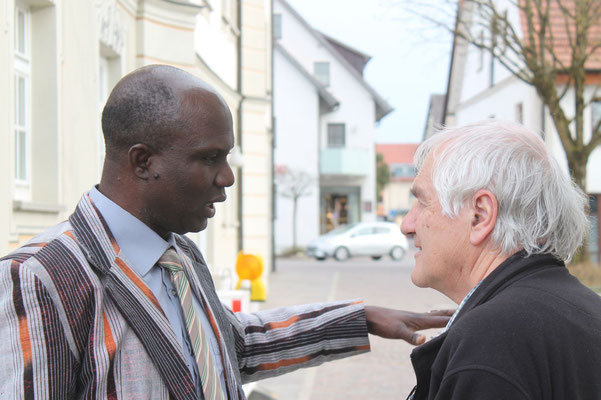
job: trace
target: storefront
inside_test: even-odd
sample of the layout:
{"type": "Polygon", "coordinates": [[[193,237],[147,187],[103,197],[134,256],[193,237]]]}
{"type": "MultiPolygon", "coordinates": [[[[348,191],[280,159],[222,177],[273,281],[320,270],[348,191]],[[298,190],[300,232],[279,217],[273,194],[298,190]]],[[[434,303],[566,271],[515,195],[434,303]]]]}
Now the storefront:
{"type": "Polygon", "coordinates": [[[320,233],[323,234],[339,226],[359,222],[361,219],[360,201],[361,197],[360,187],[322,187],[320,199],[320,233]]]}

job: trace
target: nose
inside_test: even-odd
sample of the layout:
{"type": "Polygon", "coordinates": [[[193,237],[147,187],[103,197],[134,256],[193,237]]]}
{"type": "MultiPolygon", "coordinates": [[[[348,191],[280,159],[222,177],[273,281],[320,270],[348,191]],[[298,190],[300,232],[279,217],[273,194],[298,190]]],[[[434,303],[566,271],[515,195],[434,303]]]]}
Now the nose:
{"type": "Polygon", "coordinates": [[[227,161],[224,161],[224,164],[217,175],[215,180],[215,184],[220,187],[229,187],[233,185],[235,181],[235,178],[232,169],[227,161]]]}
{"type": "Polygon", "coordinates": [[[416,207],[412,206],[409,212],[403,219],[401,226],[401,230],[404,235],[409,236],[415,234],[415,226],[416,222],[415,213],[415,208],[416,207]]]}

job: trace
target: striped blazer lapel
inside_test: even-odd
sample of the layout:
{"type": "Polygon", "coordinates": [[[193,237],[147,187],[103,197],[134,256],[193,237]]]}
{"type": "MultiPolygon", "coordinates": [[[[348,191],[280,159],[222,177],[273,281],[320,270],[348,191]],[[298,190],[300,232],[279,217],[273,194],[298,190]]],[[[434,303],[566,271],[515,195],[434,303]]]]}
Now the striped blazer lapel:
{"type": "Polygon", "coordinates": [[[190,281],[191,287],[197,297],[204,300],[210,309],[218,331],[216,333],[219,337],[223,363],[226,375],[226,384],[228,388],[229,399],[234,400],[246,398],[241,390],[241,379],[239,373],[233,335],[231,330],[231,326],[223,309],[223,306],[216,293],[212,278],[202,256],[193,243],[187,238],[183,236],[175,235],[176,242],[180,251],[178,253],[183,256],[184,260],[193,272],[190,281]]]}
{"type": "Polygon", "coordinates": [[[90,264],[96,271],[104,285],[106,292],[113,300],[116,306],[136,334],[157,369],[160,373],[173,399],[198,399],[193,379],[185,361],[181,348],[169,323],[155,297],[125,260],[119,257],[119,248],[108,228],[86,193],[69,219],[80,247],[85,254],[90,264]]]}

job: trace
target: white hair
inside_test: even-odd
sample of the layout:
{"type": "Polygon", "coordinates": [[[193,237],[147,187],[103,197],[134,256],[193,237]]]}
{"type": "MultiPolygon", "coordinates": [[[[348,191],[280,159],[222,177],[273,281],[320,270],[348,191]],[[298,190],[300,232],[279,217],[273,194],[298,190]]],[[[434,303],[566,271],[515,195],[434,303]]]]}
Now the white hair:
{"type": "Polygon", "coordinates": [[[528,254],[551,253],[562,260],[569,261],[589,233],[589,223],[586,213],[587,197],[560,167],[539,136],[520,125],[496,120],[487,120],[460,127],[443,129],[422,143],[415,154],[416,170],[420,170],[428,154],[433,154],[432,181],[439,198],[443,214],[451,218],[456,217],[463,206],[478,190],[487,189],[493,193],[498,203],[498,216],[492,235],[492,241],[502,253],[509,255],[523,248],[528,254]]]}

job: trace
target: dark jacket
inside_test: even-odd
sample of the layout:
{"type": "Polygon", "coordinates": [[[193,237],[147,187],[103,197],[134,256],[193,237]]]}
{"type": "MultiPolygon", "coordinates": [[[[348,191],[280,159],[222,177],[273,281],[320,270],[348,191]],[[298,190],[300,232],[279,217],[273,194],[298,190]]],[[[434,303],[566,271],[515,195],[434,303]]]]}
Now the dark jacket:
{"type": "Polygon", "coordinates": [[[414,349],[411,356],[417,379],[417,387],[414,400],[427,399],[509,399],[551,400],[555,399],[586,400],[601,399],[601,297],[581,284],[575,277],[571,276],[563,263],[550,255],[537,255],[526,258],[522,251],[508,259],[488,276],[465,304],[449,331],[414,349]]]}

